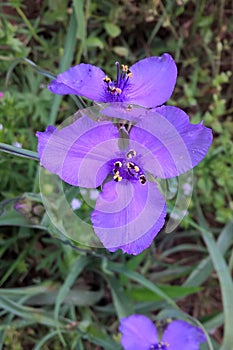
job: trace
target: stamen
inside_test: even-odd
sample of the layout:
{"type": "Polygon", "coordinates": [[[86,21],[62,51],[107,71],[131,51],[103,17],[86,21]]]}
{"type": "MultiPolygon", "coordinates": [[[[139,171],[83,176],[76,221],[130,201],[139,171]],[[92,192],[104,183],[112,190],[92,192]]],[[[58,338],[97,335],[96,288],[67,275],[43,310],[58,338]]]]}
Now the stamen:
{"type": "Polygon", "coordinates": [[[118,93],[116,94],[121,94],[122,92],[122,90],[120,88],[110,87],[109,84],[107,88],[110,93],[114,94],[118,93]]]}
{"type": "Polygon", "coordinates": [[[127,73],[129,70],[127,65],[122,64],[121,66],[122,70],[122,71],[127,73]]]}
{"type": "Polygon", "coordinates": [[[150,346],[150,350],[167,350],[169,345],[167,342],[159,342],[156,344],[154,344],[150,346]]]}
{"type": "Polygon", "coordinates": [[[147,181],[145,176],[144,175],[140,175],[139,180],[142,185],[144,185],[146,182],[147,181]]]}
{"type": "Polygon", "coordinates": [[[127,71],[127,75],[130,79],[131,78],[133,77],[133,73],[129,70],[127,71]]]}
{"type": "Polygon", "coordinates": [[[115,168],[117,168],[122,167],[122,163],[119,161],[118,161],[114,163],[115,168]]]}
{"type": "Polygon", "coordinates": [[[133,107],[132,105],[128,105],[126,109],[126,111],[130,111],[134,108],[133,107]]]}
{"type": "Polygon", "coordinates": [[[127,168],[131,169],[135,169],[135,167],[134,163],[130,162],[127,163],[127,168]]]}
{"type": "MultiPolygon", "coordinates": [[[[131,176],[135,176],[135,174],[129,170],[134,170],[137,174],[140,170],[140,168],[132,162],[128,162],[126,163],[128,170],[129,168],[128,172],[131,176]]],[[[140,180],[140,177],[139,178],[140,180]]]]}
{"type": "Polygon", "coordinates": [[[119,171],[118,174],[114,175],[113,177],[114,181],[118,182],[122,181],[122,177],[119,175],[119,171]]]}
{"type": "Polygon", "coordinates": [[[111,80],[107,75],[103,80],[105,81],[103,82],[110,83],[111,81],[111,80]]]}
{"type": "MultiPolygon", "coordinates": [[[[143,171],[140,167],[140,166],[131,161],[128,161],[125,159],[121,160],[118,160],[114,162],[112,170],[113,177],[114,181],[119,182],[125,179],[129,181],[139,181],[143,186],[147,181],[146,177],[143,173],[143,171]]],[[[127,154],[127,159],[135,157],[136,153],[134,150],[130,150],[127,154]]]]}
{"type": "Polygon", "coordinates": [[[136,156],[136,152],[134,150],[130,150],[127,154],[126,156],[129,160],[130,159],[136,156]]]}
{"type": "Polygon", "coordinates": [[[121,94],[122,92],[123,91],[119,88],[115,88],[116,93],[121,94]]]}
{"type": "Polygon", "coordinates": [[[110,93],[114,93],[115,90],[116,89],[109,86],[107,88],[110,93]]]}

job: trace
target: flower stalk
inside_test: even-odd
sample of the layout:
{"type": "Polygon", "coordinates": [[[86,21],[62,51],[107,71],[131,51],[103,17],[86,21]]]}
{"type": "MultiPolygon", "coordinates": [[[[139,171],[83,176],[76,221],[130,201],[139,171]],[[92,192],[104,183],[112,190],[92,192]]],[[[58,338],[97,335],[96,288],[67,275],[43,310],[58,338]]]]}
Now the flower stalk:
{"type": "Polygon", "coordinates": [[[37,152],[29,151],[31,150],[24,149],[7,144],[3,143],[0,143],[0,151],[14,155],[19,156],[25,158],[33,159],[35,160],[39,160],[39,157],[37,152]]]}

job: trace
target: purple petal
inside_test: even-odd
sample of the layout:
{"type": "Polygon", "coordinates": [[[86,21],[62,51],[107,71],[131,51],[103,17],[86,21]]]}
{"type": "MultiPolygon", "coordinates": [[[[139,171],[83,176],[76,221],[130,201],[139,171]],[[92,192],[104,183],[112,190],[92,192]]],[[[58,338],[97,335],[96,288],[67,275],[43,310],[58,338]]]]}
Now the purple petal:
{"type": "Polygon", "coordinates": [[[119,330],[122,334],[121,343],[124,349],[125,350],[148,350],[152,344],[158,343],[158,336],[157,331],[152,321],[146,317],[142,315],[132,315],[128,317],[121,319],[119,330]]]}
{"type": "Polygon", "coordinates": [[[57,129],[53,126],[48,126],[45,132],[37,132],[36,135],[39,138],[40,142],[38,144],[38,153],[40,158],[41,158],[44,150],[44,148],[48,141],[50,137],[56,130],[57,129]]]}
{"type": "Polygon", "coordinates": [[[141,160],[143,168],[156,176],[162,178],[168,178],[177,176],[191,169],[199,163],[204,158],[207,153],[212,141],[212,133],[211,129],[205,127],[203,123],[197,124],[189,124],[189,118],[185,112],[178,108],[170,106],[162,106],[148,113],[148,115],[132,128],[130,134],[131,144],[131,148],[135,149],[137,153],[143,155],[141,160]]]}
{"type": "Polygon", "coordinates": [[[173,91],[176,81],[177,74],[177,70],[176,65],[172,57],[168,54],[164,54],[159,57],[150,57],[142,60],[130,67],[130,71],[132,72],[133,76],[129,80],[124,92],[126,96],[124,101],[146,107],[155,107],[160,105],[167,101],[170,97],[173,91]]]}
{"type": "Polygon", "coordinates": [[[120,248],[124,253],[136,255],[140,253],[150,245],[152,241],[164,224],[164,220],[166,213],[166,204],[164,198],[157,188],[156,184],[148,182],[144,185],[137,181],[133,182],[126,180],[119,182],[112,181],[104,184],[102,192],[97,200],[95,208],[92,214],[91,220],[96,234],[105,247],[110,251],[115,251],[120,248]]]}
{"type": "Polygon", "coordinates": [[[145,107],[136,106],[132,106],[127,103],[113,102],[114,103],[109,103],[103,104],[100,108],[100,114],[105,117],[116,118],[117,121],[121,120],[125,122],[127,119],[127,121],[131,121],[135,123],[139,121],[142,118],[146,118],[148,113],[148,109],[143,108],[145,107]]]}
{"type": "Polygon", "coordinates": [[[99,102],[105,102],[105,84],[103,80],[106,74],[98,67],[88,64],[79,64],[58,75],[56,79],[51,82],[48,87],[51,92],[62,95],[71,94],[80,95],[99,102]]]}
{"type": "Polygon", "coordinates": [[[118,150],[118,132],[112,123],[107,122],[99,123],[95,122],[84,116],[76,121],[72,124],[60,130],[56,130],[52,133],[47,128],[45,132],[37,132],[38,142],[38,148],[41,164],[49,171],[57,175],[66,182],[72,185],[77,186],[92,188],[98,187],[104,180],[110,171],[108,162],[118,150]]]}
{"type": "Polygon", "coordinates": [[[199,350],[199,345],[206,341],[206,337],[201,329],[181,320],[177,320],[170,323],[166,329],[163,335],[163,342],[167,342],[169,344],[168,349],[171,350],[199,350]]]}

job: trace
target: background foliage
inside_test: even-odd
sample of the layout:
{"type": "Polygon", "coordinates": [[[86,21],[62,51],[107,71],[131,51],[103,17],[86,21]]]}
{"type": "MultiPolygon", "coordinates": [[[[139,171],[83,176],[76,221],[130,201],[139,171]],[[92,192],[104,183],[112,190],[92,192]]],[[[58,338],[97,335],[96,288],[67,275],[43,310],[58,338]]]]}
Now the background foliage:
{"type": "MultiPolygon", "coordinates": [[[[36,151],[35,131],[44,130],[47,125],[61,122],[77,110],[77,106],[71,97],[55,96],[46,89],[50,76],[66,69],[71,65],[86,62],[100,66],[111,76],[115,76],[115,60],[129,65],[145,57],[170,52],[178,63],[179,75],[175,91],[169,103],[184,109],[191,116],[193,124],[202,120],[214,131],[214,143],[206,158],[195,170],[195,189],[188,215],[177,230],[170,234],[160,233],[153,246],[137,257],[130,257],[119,253],[109,254],[105,250],[82,252],[72,248],[64,238],[54,231],[46,217],[39,193],[38,178],[38,162],[1,152],[0,184],[0,349],[19,350],[38,349],[121,349],[118,331],[119,318],[135,312],[145,314],[160,323],[168,317],[184,317],[183,311],[201,322],[210,335],[213,349],[232,350],[233,336],[231,328],[233,323],[232,285],[231,274],[233,266],[232,242],[233,236],[233,150],[232,143],[233,131],[232,114],[233,110],[232,87],[233,6],[231,0],[169,0],[165,1],[155,0],[115,0],[31,1],[12,0],[0,3],[0,91],[4,93],[0,101],[0,142],[36,151]],[[26,58],[37,64],[37,69],[26,58]],[[17,201],[18,211],[13,208],[17,201]]],[[[87,215],[88,208],[82,205],[83,215],[87,215]]]]}

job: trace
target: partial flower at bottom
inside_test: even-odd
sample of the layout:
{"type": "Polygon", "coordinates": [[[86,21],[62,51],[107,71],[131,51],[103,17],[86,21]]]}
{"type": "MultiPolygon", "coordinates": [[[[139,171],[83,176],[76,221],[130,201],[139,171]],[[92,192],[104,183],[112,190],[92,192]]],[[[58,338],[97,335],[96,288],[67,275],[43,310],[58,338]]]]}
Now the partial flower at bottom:
{"type": "Polygon", "coordinates": [[[151,320],[143,315],[134,314],[126,318],[121,319],[119,330],[122,334],[121,343],[124,349],[125,350],[195,350],[199,350],[200,344],[206,342],[206,338],[202,330],[182,320],[175,320],[168,324],[168,325],[160,338],[157,329],[151,320]]]}
{"type": "Polygon", "coordinates": [[[94,231],[104,246],[111,252],[121,249],[125,253],[137,255],[149,246],[163,226],[166,213],[166,205],[165,198],[160,192],[154,178],[168,178],[177,176],[191,169],[204,158],[212,141],[212,132],[202,124],[190,125],[188,116],[180,109],[173,107],[160,107],[155,110],[146,112],[144,116],[133,123],[128,134],[127,145],[123,148],[119,146],[120,136],[119,124],[115,125],[110,121],[97,122],[83,116],[70,125],[59,130],[49,126],[45,132],[37,132],[38,142],[38,149],[41,165],[51,172],[58,175],[64,181],[72,185],[87,188],[101,188],[91,219],[94,231]]]}

